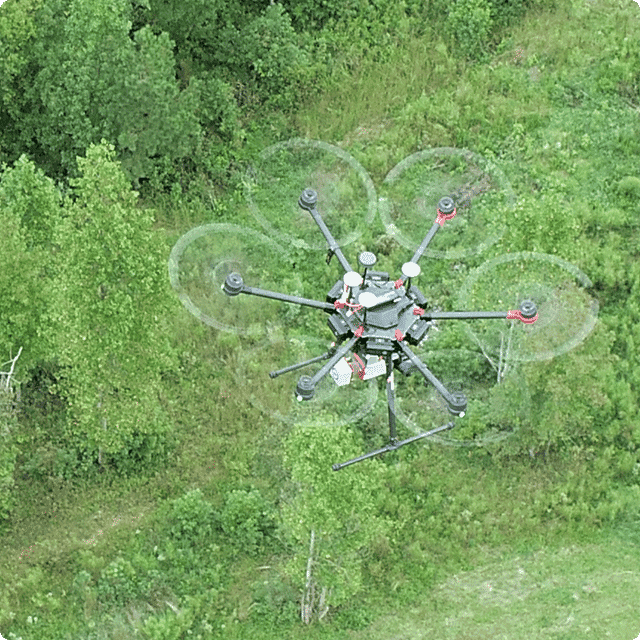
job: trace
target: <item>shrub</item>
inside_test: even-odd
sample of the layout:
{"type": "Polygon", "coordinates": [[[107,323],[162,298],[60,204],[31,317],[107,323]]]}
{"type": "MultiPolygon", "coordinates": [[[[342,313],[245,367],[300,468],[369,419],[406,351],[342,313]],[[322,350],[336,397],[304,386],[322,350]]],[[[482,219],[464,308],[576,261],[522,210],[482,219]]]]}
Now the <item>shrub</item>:
{"type": "Polygon", "coordinates": [[[238,120],[240,113],[234,97],[232,85],[216,77],[211,73],[204,73],[199,77],[192,80],[199,90],[200,103],[198,111],[199,124],[208,130],[214,131],[224,139],[228,141],[233,139],[237,132],[238,120]]]}
{"type": "MultiPolygon", "coordinates": [[[[219,545],[203,541],[197,545],[186,547],[170,539],[160,547],[154,547],[154,552],[161,568],[159,572],[150,571],[149,575],[152,580],[157,577],[163,585],[168,585],[175,595],[180,596],[199,592],[204,588],[216,590],[220,589],[224,578],[228,575],[225,564],[221,559],[223,554],[219,545]]],[[[154,584],[149,582],[152,589],[154,584]]]]}
{"type": "Polygon", "coordinates": [[[255,606],[252,610],[251,617],[259,619],[260,623],[275,629],[287,624],[294,624],[299,619],[300,595],[298,588],[279,577],[271,580],[265,580],[261,579],[254,582],[252,596],[255,606]]]}
{"type": "Polygon", "coordinates": [[[366,11],[370,3],[366,0],[294,0],[286,0],[284,4],[290,12],[297,30],[311,32],[320,28],[330,21],[339,21],[348,19],[366,11]]]}
{"type": "Polygon", "coordinates": [[[633,176],[627,176],[618,181],[617,186],[617,190],[619,194],[631,200],[637,201],[640,200],[640,178],[633,176]]]}
{"type": "Polygon", "coordinates": [[[211,603],[211,593],[187,598],[181,604],[179,609],[172,605],[171,611],[166,610],[162,613],[150,616],[142,625],[143,637],[152,640],[175,640],[188,637],[195,631],[201,629],[205,630],[206,635],[194,634],[193,638],[211,637],[212,626],[208,622],[208,615],[210,615],[211,603]]]}
{"type": "Polygon", "coordinates": [[[297,43],[298,37],[291,24],[291,19],[279,3],[268,7],[262,16],[255,18],[240,31],[229,54],[228,63],[232,72],[237,78],[242,79],[257,90],[258,98],[275,106],[286,108],[292,106],[297,99],[297,92],[310,62],[305,51],[297,43]]]}
{"type": "MultiPolygon", "coordinates": [[[[106,604],[124,604],[139,596],[139,581],[136,571],[130,562],[122,557],[119,557],[113,561],[102,571],[98,581],[97,589],[98,597],[106,604]]],[[[79,576],[82,581],[85,576],[79,576]]]]}
{"type": "Polygon", "coordinates": [[[234,545],[251,555],[256,553],[259,546],[274,527],[274,517],[271,508],[256,488],[248,490],[233,490],[227,495],[225,505],[220,515],[220,522],[224,531],[232,540],[234,545]]]}
{"type": "Polygon", "coordinates": [[[456,42],[463,55],[471,59],[477,59],[485,52],[489,34],[492,24],[490,3],[486,0],[458,0],[449,11],[445,28],[450,38],[456,42]]]}
{"type": "Polygon", "coordinates": [[[512,24],[523,15],[526,9],[527,0],[491,0],[490,7],[492,23],[497,28],[505,28],[512,24]]]}
{"type": "Polygon", "coordinates": [[[615,38],[607,44],[607,49],[599,66],[596,73],[596,85],[601,91],[620,96],[635,103],[640,95],[640,38],[625,37],[621,39],[615,38]]]}
{"type": "Polygon", "coordinates": [[[183,496],[173,501],[172,510],[169,516],[170,528],[170,534],[174,539],[178,539],[187,544],[194,544],[211,535],[215,521],[213,506],[205,500],[199,488],[188,492],[183,496]]]}

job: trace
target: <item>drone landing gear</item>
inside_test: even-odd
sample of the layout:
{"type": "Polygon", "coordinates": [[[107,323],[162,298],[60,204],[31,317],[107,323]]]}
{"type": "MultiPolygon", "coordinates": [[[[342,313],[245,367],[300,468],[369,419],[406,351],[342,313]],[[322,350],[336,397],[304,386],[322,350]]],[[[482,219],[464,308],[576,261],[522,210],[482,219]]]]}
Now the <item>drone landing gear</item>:
{"type": "Polygon", "coordinates": [[[296,364],[288,366],[278,370],[269,373],[270,378],[275,378],[285,373],[299,369],[311,364],[325,360],[333,356],[335,352],[335,348],[332,347],[330,350],[321,355],[296,364]]]}
{"type": "Polygon", "coordinates": [[[396,422],[395,409],[395,390],[392,354],[387,352],[385,359],[386,363],[387,383],[387,396],[389,423],[389,442],[386,446],[362,455],[342,463],[332,464],[332,470],[337,471],[347,466],[384,453],[395,450],[405,445],[433,435],[439,432],[453,428],[455,424],[453,421],[432,430],[409,438],[401,441],[397,441],[395,422],[396,422]]]}
{"type": "Polygon", "coordinates": [[[434,435],[439,432],[452,429],[456,424],[452,421],[442,426],[421,434],[409,438],[404,440],[393,443],[391,442],[384,447],[370,452],[342,463],[332,464],[332,470],[337,471],[350,465],[375,456],[380,455],[389,451],[393,451],[405,445],[430,436],[434,435]]]}

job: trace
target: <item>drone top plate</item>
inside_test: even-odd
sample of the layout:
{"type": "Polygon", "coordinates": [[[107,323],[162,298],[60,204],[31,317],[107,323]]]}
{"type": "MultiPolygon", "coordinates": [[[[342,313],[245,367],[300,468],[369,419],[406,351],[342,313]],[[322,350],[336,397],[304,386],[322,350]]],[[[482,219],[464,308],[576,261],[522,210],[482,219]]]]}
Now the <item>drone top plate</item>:
{"type": "MultiPolygon", "coordinates": [[[[352,303],[338,306],[329,319],[329,326],[340,341],[357,334],[366,340],[367,350],[378,355],[383,352],[396,350],[392,343],[406,338],[409,343],[417,344],[425,337],[429,325],[427,321],[414,314],[418,299],[424,298],[413,286],[408,293],[406,287],[392,281],[383,281],[359,276],[359,285],[352,285],[352,303]]],[[[335,292],[342,288],[340,281],[334,287],[335,292]]],[[[333,302],[333,298],[329,295],[326,299],[333,302]]],[[[352,274],[346,273],[343,280],[352,274]]]]}
{"type": "Polygon", "coordinates": [[[372,292],[368,291],[365,291],[359,294],[358,303],[362,305],[363,307],[367,309],[375,306],[378,301],[378,297],[372,292]]]}
{"type": "Polygon", "coordinates": [[[400,330],[403,335],[416,318],[413,314],[413,301],[408,297],[403,289],[396,289],[394,283],[378,283],[369,285],[366,290],[359,294],[358,301],[364,296],[367,304],[361,303],[367,310],[363,323],[364,331],[363,336],[368,337],[372,336],[381,337],[381,329],[385,338],[394,338],[396,329],[400,330]]]}

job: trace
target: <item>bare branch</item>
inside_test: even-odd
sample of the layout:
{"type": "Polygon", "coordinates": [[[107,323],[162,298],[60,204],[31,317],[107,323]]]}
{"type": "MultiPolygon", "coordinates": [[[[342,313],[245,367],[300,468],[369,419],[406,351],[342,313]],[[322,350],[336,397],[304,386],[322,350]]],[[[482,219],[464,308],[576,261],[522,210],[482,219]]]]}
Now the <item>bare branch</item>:
{"type": "Polygon", "coordinates": [[[322,620],[326,615],[328,613],[329,607],[326,603],[327,598],[331,593],[331,589],[326,589],[328,588],[323,586],[318,607],[318,620],[322,620]]]}
{"type": "Polygon", "coordinates": [[[478,339],[474,337],[474,341],[480,349],[482,353],[487,360],[491,366],[496,372],[499,371],[499,367],[484,349],[481,343],[478,339]]]}
{"type": "Polygon", "coordinates": [[[315,529],[312,529],[310,539],[309,554],[307,562],[305,592],[304,592],[301,604],[301,615],[302,621],[306,624],[310,624],[311,618],[313,613],[314,585],[312,578],[312,571],[315,537],[315,529]]]}
{"type": "Polygon", "coordinates": [[[11,378],[14,372],[15,365],[22,351],[22,347],[21,346],[16,356],[12,360],[5,362],[2,366],[10,363],[11,367],[9,372],[0,372],[0,376],[4,377],[1,380],[5,390],[9,391],[11,384],[11,378]]]}

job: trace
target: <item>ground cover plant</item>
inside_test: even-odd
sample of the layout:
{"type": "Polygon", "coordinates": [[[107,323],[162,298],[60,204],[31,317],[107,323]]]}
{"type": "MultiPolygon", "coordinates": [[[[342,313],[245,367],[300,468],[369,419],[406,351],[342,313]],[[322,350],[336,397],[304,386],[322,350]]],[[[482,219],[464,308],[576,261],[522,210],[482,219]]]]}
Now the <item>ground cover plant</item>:
{"type": "MultiPolygon", "coordinates": [[[[5,15],[0,8],[4,70],[2,77],[3,122],[0,203],[6,252],[17,259],[0,276],[6,361],[23,345],[12,384],[3,389],[2,524],[0,631],[6,639],[199,638],[408,638],[637,636],[639,462],[638,378],[638,154],[640,150],[638,8],[631,2],[529,4],[466,2],[448,15],[444,3],[406,3],[381,14],[367,2],[282,5],[268,11],[248,3],[242,18],[184,2],[176,13],[170,3],[112,7],[116,21],[90,3],[26,4],[5,15]],[[269,207],[269,183],[283,194],[299,189],[295,176],[279,175],[291,138],[323,141],[356,160],[379,189],[390,170],[411,154],[435,148],[469,149],[500,169],[515,194],[513,205],[480,253],[424,262],[425,293],[440,305],[454,305],[472,273],[480,287],[467,295],[484,295],[483,267],[507,253],[544,253],[549,271],[566,260],[588,276],[599,309],[585,341],[550,361],[492,363],[460,327],[439,331],[433,344],[455,356],[453,377],[473,383],[472,410],[452,439],[412,447],[334,474],[329,464],[378,446],[386,430],[383,393],[355,397],[374,411],[361,416],[349,401],[316,413],[292,413],[291,379],[269,380],[265,372],[323,350],[324,318],[302,310],[279,322],[279,307],[268,307],[249,338],[192,317],[171,289],[167,263],[177,241],[192,229],[226,223],[272,238],[295,231],[269,207]],[[54,29],[59,12],[73,12],[66,34],[98,15],[90,44],[105,36],[131,65],[131,83],[154,77],[159,89],[146,104],[152,122],[174,104],[167,137],[158,142],[145,123],[115,118],[98,132],[101,109],[118,102],[119,83],[104,105],[91,105],[90,94],[55,93],[77,130],[57,148],[39,150],[35,126],[51,141],[62,121],[45,122],[38,106],[47,74],[71,74],[69,65],[56,68],[54,52],[77,61],[79,53],[54,29]],[[219,24],[233,24],[243,43],[231,60],[218,62],[208,40],[219,24]],[[52,44],[41,77],[24,91],[37,68],[26,43],[52,44]],[[162,146],[182,131],[194,147],[190,159],[162,146]],[[306,101],[300,88],[312,75],[318,82],[306,101]],[[280,153],[271,173],[262,152],[280,153]]],[[[322,251],[291,245],[283,256],[264,244],[255,278],[266,277],[275,289],[321,298],[335,279],[322,251]]],[[[374,248],[382,268],[395,272],[408,253],[378,214],[346,248],[350,256],[374,248]]],[[[366,186],[347,173],[325,202],[367,215],[366,186]]],[[[115,72],[91,44],[76,83],[81,89],[96,69],[108,80],[115,72]]],[[[423,415],[423,390],[408,379],[404,411],[423,415]]],[[[320,154],[315,176],[327,189],[338,169],[320,154]]],[[[198,266],[212,236],[205,234],[189,255],[198,266]]],[[[243,328],[243,317],[225,316],[225,325],[243,328]]],[[[195,279],[193,296],[209,294],[195,279]]]]}

